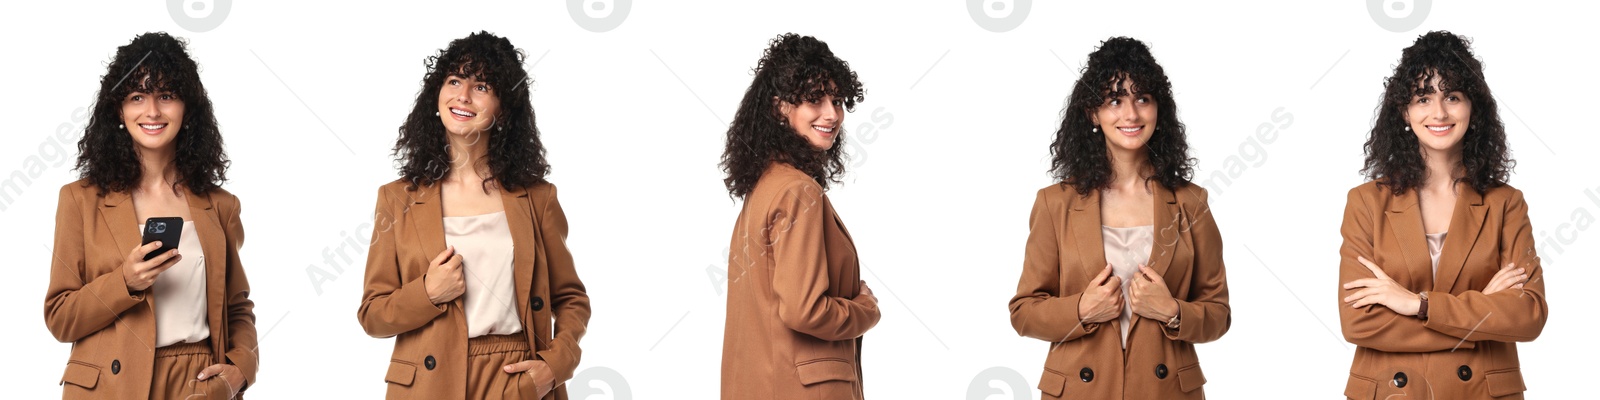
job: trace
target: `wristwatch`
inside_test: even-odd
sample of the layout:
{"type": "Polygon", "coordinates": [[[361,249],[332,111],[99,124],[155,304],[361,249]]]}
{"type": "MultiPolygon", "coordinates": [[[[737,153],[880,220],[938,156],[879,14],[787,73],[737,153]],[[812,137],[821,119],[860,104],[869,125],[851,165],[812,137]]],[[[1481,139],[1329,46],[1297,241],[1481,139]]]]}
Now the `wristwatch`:
{"type": "Polygon", "coordinates": [[[1419,310],[1418,309],[1417,317],[1422,320],[1426,321],[1428,318],[1428,313],[1429,297],[1427,292],[1419,292],[1420,303],[1419,310]]]}

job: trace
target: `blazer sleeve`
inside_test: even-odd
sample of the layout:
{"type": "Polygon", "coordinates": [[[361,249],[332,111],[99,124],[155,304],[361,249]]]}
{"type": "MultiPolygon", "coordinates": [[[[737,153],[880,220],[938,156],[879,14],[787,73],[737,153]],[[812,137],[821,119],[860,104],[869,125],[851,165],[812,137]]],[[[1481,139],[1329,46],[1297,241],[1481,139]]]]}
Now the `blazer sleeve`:
{"type": "Polygon", "coordinates": [[[1540,335],[1548,317],[1548,307],[1545,296],[1542,264],[1536,254],[1531,225],[1527,213],[1527,206],[1520,191],[1514,191],[1504,210],[1503,227],[1500,233],[1500,261],[1514,263],[1528,272],[1528,280],[1521,290],[1506,290],[1487,295],[1478,290],[1469,290],[1457,295],[1441,292],[1429,292],[1429,318],[1424,325],[1429,329],[1464,340],[1515,342],[1532,341],[1540,335]]]}
{"type": "MultiPolygon", "coordinates": [[[[777,297],[779,320],[788,328],[826,341],[837,341],[858,338],[877,324],[880,318],[880,310],[874,304],[856,299],[831,296],[828,291],[831,285],[826,256],[825,235],[826,218],[821,190],[814,182],[797,180],[781,191],[773,201],[768,220],[769,234],[775,262],[771,285],[777,297]]],[[[849,285],[855,282],[839,283],[849,285]]]]}
{"type": "Polygon", "coordinates": [[[374,216],[374,228],[365,271],[363,297],[358,313],[358,319],[366,333],[373,337],[390,337],[422,327],[445,312],[446,306],[433,304],[426,293],[424,275],[402,283],[396,245],[396,227],[408,205],[403,196],[389,194],[390,188],[386,186],[379,190],[374,216]]]}
{"type": "Polygon", "coordinates": [[[1063,342],[1077,339],[1097,330],[1100,323],[1084,324],[1079,314],[1078,305],[1082,295],[1082,288],[1072,293],[1060,293],[1061,275],[1057,233],[1055,227],[1059,217],[1054,214],[1046,196],[1047,188],[1038,191],[1031,213],[1022,273],[1016,294],[1009,302],[1011,324],[1019,335],[1052,342],[1063,342]]]}
{"type": "Polygon", "coordinates": [[[122,270],[120,266],[98,276],[87,276],[84,229],[84,213],[94,211],[92,204],[85,206],[84,202],[95,200],[79,198],[81,192],[72,188],[75,184],[64,185],[59,194],[49,283],[44,305],[45,322],[52,335],[60,342],[75,342],[113,324],[121,313],[144,301],[145,291],[129,292],[122,270]]]}
{"type": "Polygon", "coordinates": [[[1198,203],[1201,208],[1191,220],[1189,230],[1195,250],[1195,266],[1189,284],[1188,298],[1178,299],[1180,319],[1178,328],[1174,329],[1162,325],[1163,332],[1168,339],[1197,343],[1213,342],[1223,336],[1231,326],[1231,311],[1223,255],[1223,244],[1220,233],[1208,204],[1205,189],[1198,189],[1198,203]]]}
{"type": "Polygon", "coordinates": [[[557,383],[572,379],[579,364],[582,352],[579,343],[586,332],[591,313],[590,301],[583,283],[580,279],[575,268],[573,258],[565,243],[568,232],[568,222],[552,185],[547,198],[542,201],[540,224],[543,247],[549,267],[547,271],[550,284],[551,310],[555,318],[554,337],[549,349],[538,352],[534,355],[548,364],[557,383]]]}
{"type": "Polygon", "coordinates": [[[1369,306],[1358,309],[1344,303],[1342,299],[1355,291],[1343,289],[1343,283],[1365,278],[1375,278],[1374,274],[1358,261],[1358,257],[1373,258],[1373,227],[1382,210],[1375,210],[1357,188],[1349,192],[1341,230],[1343,241],[1340,250],[1340,270],[1337,295],[1342,332],[1346,341],[1359,346],[1387,352],[1428,352],[1443,351],[1459,348],[1468,349],[1476,347],[1474,343],[1424,327],[1424,322],[1412,316],[1400,315],[1387,307],[1379,306],[1369,306]]]}
{"type": "Polygon", "coordinates": [[[259,359],[256,317],[253,311],[254,303],[249,298],[250,288],[239,253],[245,238],[240,216],[240,205],[236,197],[229,196],[228,208],[220,211],[224,219],[223,224],[227,237],[226,287],[228,339],[225,357],[228,362],[242,370],[247,386],[256,382],[259,359]]]}

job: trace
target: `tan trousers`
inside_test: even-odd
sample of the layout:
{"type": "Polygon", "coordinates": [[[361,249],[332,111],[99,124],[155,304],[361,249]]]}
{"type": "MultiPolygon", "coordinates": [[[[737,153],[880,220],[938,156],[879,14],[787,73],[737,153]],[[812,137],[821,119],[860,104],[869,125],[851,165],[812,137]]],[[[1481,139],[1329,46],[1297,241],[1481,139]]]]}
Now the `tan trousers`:
{"type": "Polygon", "coordinates": [[[520,333],[509,335],[487,335],[468,339],[468,360],[467,399],[476,400],[510,400],[535,399],[537,388],[533,378],[525,373],[507,373],[502,369],[506,365],[531,359],[526,335],[520,333]]]}
{"type": "Polygon", "coordinates": [[[214,363],[209,340],[196,343],[180,343],[157,348],[152,372],[151,399],[204,400],[228,400],[230,389],[223,377],[215,376],[202,381],[196,378],[202,370],[214,363]]]}

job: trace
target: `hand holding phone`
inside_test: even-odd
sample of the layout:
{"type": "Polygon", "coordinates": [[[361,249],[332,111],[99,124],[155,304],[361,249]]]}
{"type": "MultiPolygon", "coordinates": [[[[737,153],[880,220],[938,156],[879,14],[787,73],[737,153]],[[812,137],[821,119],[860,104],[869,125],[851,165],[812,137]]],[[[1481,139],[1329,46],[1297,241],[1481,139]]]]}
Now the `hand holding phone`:
{"type": "Polygon", "coordinates": [[[144,228],[142,244],[132,249],[124,261],[122,268],[126,285],[130,292],[141,291],[151,286],[158,275],[177,263],[182,257],[177,250],[181,234],[183,220],[178,217],[148,218],[144,228]]]}

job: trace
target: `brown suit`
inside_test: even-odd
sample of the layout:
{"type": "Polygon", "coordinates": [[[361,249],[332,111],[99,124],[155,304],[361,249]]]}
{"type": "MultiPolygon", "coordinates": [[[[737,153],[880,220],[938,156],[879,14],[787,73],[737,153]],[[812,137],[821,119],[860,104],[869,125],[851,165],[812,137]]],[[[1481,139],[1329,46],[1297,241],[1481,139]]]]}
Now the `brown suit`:
{"type": "MultiPolygon", "coordinates": [[[[63,186],[59,193],[50,284],[44,306],[46,325],[58,341],[74,343],[62,380],[64,399],[146,399],[150,398],[155,352],[156,327],[153,296],[147,290],[129,293],[121,266],[129,251],[142,243],[131,195],[115,191],[101,196],[97,187],[82,180],[63,186]]],[[[255,384],[258,361],[257,336],[249,285],[237,252],[244,238],[238,198],[220,188],[202,196],[185,191],[195,232],[200,238],[205,260],[207,295],[207,319],[214,363],[229,363],[239,367],[248,384],[255,384]]]]}
{"type": "MultiPolygon", "coordinates": [[[[423,279],[431,260],[446,248],[438,186],[419,187],[409,192],[405,181],[397,180],[379,188],[372,242],[366,267],[364,293],[357,317],[368,335],[381,338],[396,336],[394,352],[385,379],[388,383],[387,399],[463,399],[466,394],[468,337],[462,297],[436,307],[428,298],[423,279]]],[[[528,189],[502,191],[504,207],[515,247],[513,257],[517,311],[535,358],[547,362],[558,384],[571,379],[582,355],[579,345],[590,316],[589,300],[565,243],[568,227],[553,184],[540,184],[528,189]]],[[[544,399],[566,399],[565,387],[560,385],[544,399]]]]}
{"type": "Polygon", "coordinates": [[[1112,398],[1147,399],[1202,399],[1204,380],[1193,345],[1218,340],[1229,328],[1231,321],[1220,234],[1208,206],[1204,189],[1189,184],[1175,192],[1158,187],[1154,201],[1155,237],[1149,267],[1161,274],[1179,305],[1181,323],[1177,329],[1167,329],[1162,321],[1151,320],[1135,315],[1124,351],[1118,320],[1084,324],[1077,312],[1082,291],[1106,265],[1098,192],[1082,197],[1070,186],[1059,184],[1039,189],[1030,220],[1030,233],[1017,295],[1010,300],[1011,324],[1020,335],[1052,342],[1038,388],[1046,399],[1105,399],[1112,398]]]}
{"type": "Polygon", "coordinates": [[[771,163],[745,201],[734,229],[730,246],[727,307],[721,376],[721,394],[724,399],[857,399],[863,398],[860,353],[863,334],[880,320],[877,306],[861,297],[859,265],[854,245],[819,184],[806,174],[785,163],[771,163]]]}
{"type": "Polygon", "coordinates": [[[1542,274],[1522,193],[1508,185],[1480,194],[1468,188],[1458,197],[1440,256],[1435,280],[1415,189],[1398,196],[1370,181],[1349,191],[1341,232],[1339,307],[1344,337],[1357,347],[1344,395],[1352,399],[1415,398],[1464,399],[1520,399],[1524,390],[1515,342],[1532,340],[1539,335],[1548,317],[1542,274]],[[1354,310],[1342,301],[1355,290],[1343,290],[1343,283],[1375,276],[1356,259],[1364,256],[1410,292],[1429,292],[1429,320],[1401,315],[1379,304],[1354,310]],[[1503,265],[1513,262],[1527,270],[1529,279],[1522,290],[1511,289],[1486,296],[1480,292],[1503,265]]]}

